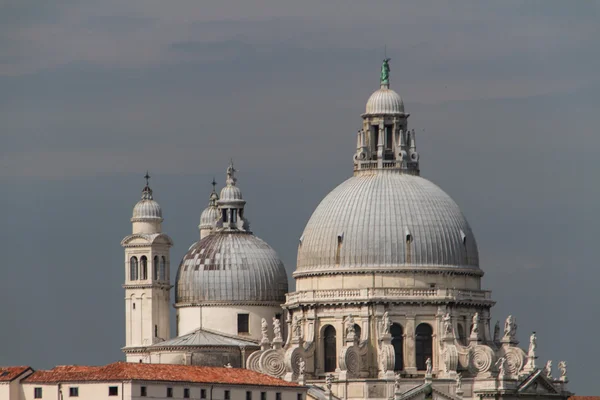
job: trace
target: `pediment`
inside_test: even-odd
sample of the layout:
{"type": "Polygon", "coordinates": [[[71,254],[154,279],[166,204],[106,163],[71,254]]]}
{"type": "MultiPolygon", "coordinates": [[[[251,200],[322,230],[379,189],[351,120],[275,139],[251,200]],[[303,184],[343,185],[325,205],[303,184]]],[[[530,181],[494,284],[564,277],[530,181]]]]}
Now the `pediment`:
{"type": "Polygon", "coordinates": [[[517,392],[521,394],[544,395],[560,395],[559,390],[554,386],[550,380],[543,375],[541,370],[537,370],[523,380],[517,389],[517,392]]]}
{"type": "Polygon", "coordinates": [[[455,396],[449,394],[439,389],[432,387],[432,383],[425,383],[407,391],[400,396],[400,400],[462,400],[455,396]]]}

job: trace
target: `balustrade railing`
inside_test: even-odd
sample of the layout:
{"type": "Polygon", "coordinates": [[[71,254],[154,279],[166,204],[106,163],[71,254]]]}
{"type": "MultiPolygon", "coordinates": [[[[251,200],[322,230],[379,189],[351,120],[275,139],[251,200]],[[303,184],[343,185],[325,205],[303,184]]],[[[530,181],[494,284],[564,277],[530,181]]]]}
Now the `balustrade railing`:
{"type": "Polygon", "coordinates": [[[366,288],[364,289],[331,289],[303,291],[287,294],[287,303],[296,303],[302,301],[315,301],[317,302],[325,300],[353,300],[390,299],[421,299],[419,298],[432,299],[465,300],[491,300],[491,291],[442,288],[366,288]]]}

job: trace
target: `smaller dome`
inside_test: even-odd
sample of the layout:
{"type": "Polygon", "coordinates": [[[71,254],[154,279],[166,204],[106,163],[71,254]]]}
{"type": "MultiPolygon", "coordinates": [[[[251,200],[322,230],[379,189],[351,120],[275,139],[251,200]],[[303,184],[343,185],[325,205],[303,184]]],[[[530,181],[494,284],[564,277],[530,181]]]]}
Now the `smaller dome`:
{"type": "Polygon", "coordinates": [[[216,221],[219,219],[220,215],[218,208],[214,206],[209,206],[201,213],[199,229],[213,228],[216,221]]]}
{"type": "Polygon", "coordinates": [[[240,189],[236,186],[229,186],[229,185],[224,187],[221,191],[220,196],[220,200],[223,201],[239,200],[243,200],[242,193],[240,189]]]}
{"type": "Polygon", "coordinates": [[[177,273],[175,292],[176,303],[202,304],[208,302],[268,302],[283,303],[288,289],[286,272],[283,263],[273,248],[259,238],[248,232],[230,232],[217,232],[209,235],[192,245],[182,259],[177,273]]]}
{"type": "Polygon", "coordinates": [[[152,189],[147,184],[144,188],[142,192],[142,198],[134,207],[132,216],[131,221],[133,222],[152,219],[163,221],[161,206],[153,199],[152,193],[152,189]]]}
{"type": "Polygon", "coordinates": [[[209,197],[209,203],[207,208],[205,208],[201,214],[200,221],[199,229],[212,229],[217,221],[220,217],[220,212],[217,205],[219,198],[215,190],[216,183],[213,177],[213,189],[209,197]]]}
{"type": "Polygon", "coordinates": [[[381,87],[370,96],[366,105],[366,114],[404,114],[404,104],[402,98],[393,90],[385,87],[381,87]]]}

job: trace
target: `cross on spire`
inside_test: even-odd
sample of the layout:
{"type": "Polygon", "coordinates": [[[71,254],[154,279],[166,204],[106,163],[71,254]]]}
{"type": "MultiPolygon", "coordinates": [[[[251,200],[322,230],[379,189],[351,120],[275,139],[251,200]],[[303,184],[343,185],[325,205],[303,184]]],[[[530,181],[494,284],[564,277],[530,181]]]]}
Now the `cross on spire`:
{"type": "Polygon", "coordinates": [[[147,170],[145,175],[144,178],[146,181],[146,186],[150,185],[149,184],[149,182],[150,176],[148,170],[147,170]]]}

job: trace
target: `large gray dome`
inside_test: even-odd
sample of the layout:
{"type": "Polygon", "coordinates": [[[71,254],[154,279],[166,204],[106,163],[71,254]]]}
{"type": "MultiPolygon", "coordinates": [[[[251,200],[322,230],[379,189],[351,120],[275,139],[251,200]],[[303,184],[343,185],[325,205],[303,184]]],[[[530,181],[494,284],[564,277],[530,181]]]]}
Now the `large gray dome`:
{"type": "Polygon", "coordinates": [[[306,226],[298,249],[297,273],[323,271],[391,270],[398,269],[453,267],[478,269],[478,250],[472,231],[456,203],[435,184],[419,176],[390,171],[379,170],[360,174],[345,181],[327,195],[314,212],[306,226]]]}
{"type": "Polygon", "coordinates": [[[175,289],[176,304],[200,304],[226,302],[257,303],[268,302],[280,304],[285,302],[285,294],[288,290],[287,277],[283,263],[273,249],[264,241],[248,232],[220,231],[209,235],[192,245],[180,263],[177,275],[175,289]]]}

